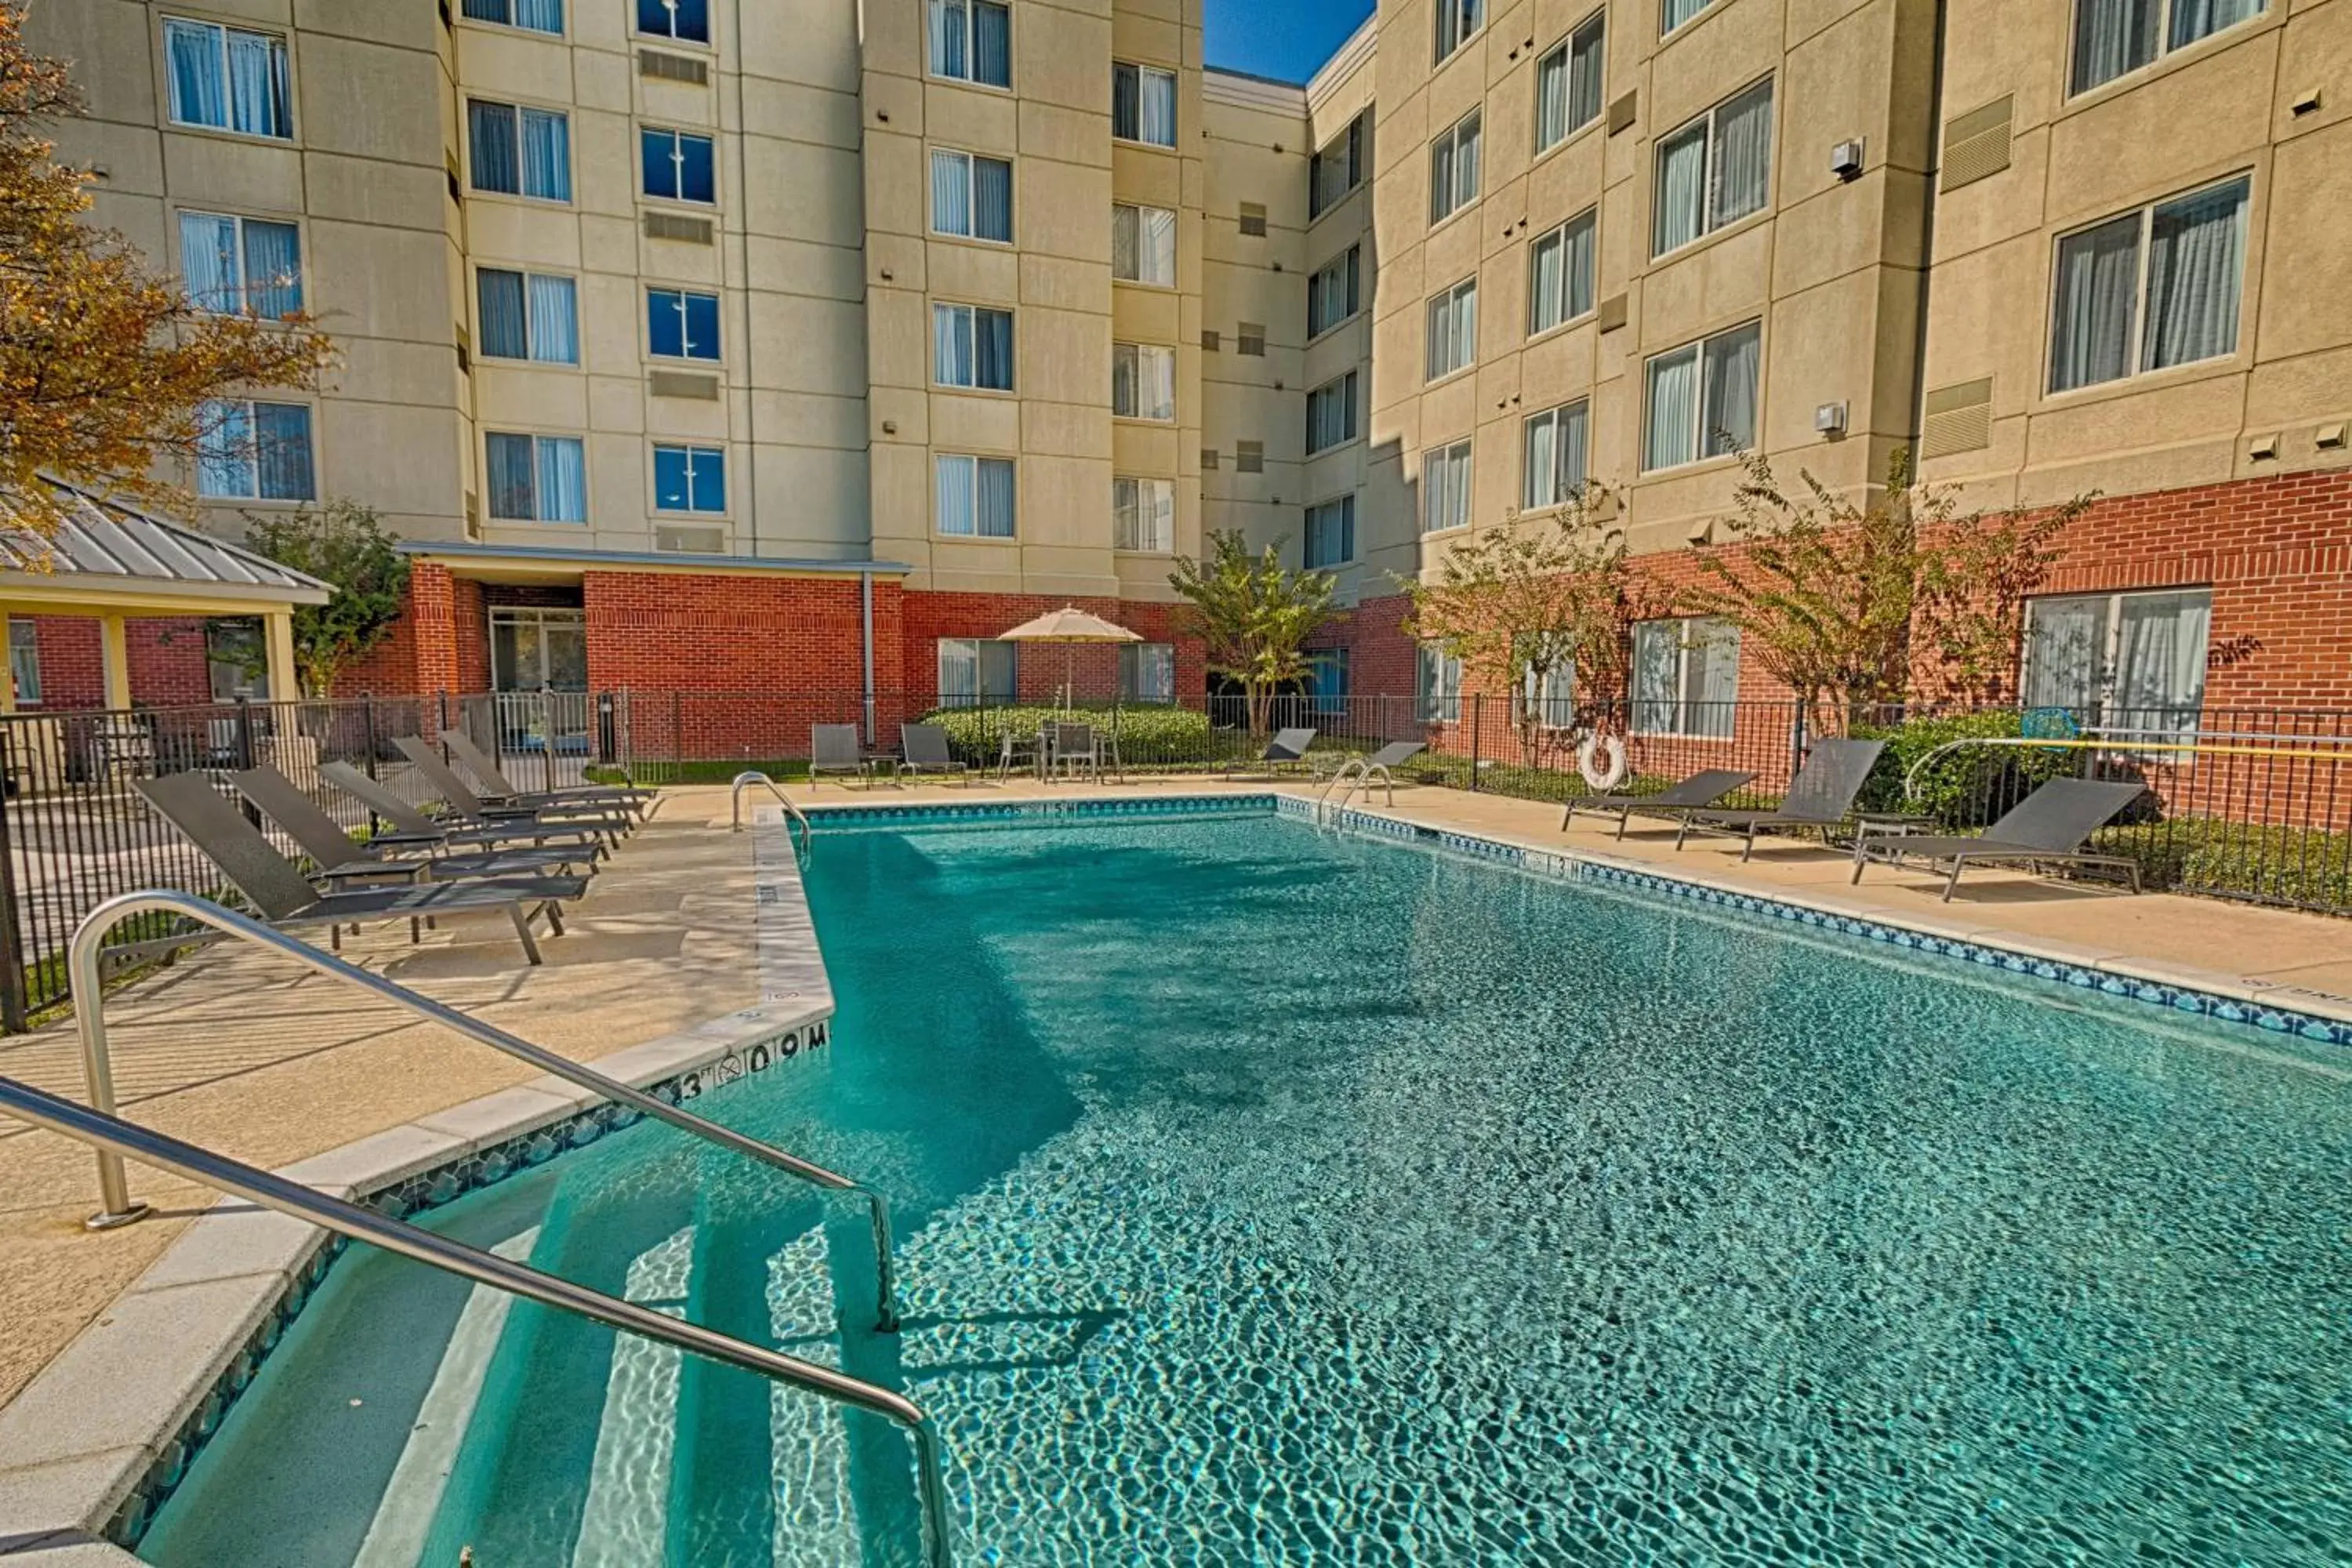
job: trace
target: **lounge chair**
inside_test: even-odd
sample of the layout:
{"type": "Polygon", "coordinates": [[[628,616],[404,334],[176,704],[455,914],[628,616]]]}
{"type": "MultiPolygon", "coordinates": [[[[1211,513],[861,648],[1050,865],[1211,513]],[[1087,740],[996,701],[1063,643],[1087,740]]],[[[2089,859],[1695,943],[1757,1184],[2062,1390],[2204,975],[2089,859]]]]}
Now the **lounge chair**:
{"type": "Polygon", "coordinates": [[[432,744],[417,736],[401,736],[393,742],[441,798],[448,816],[469,824],[522,821],[589,826],[605,836],[607,842],[617,846],[618,837],[635,826],[635,818],[627,813],[586,803],[530,807],[493,805],[482,800],[436,753],[432,744]]]}
{"type": "Polygon", "coordinates": [[[852,724],[823,724],[812,726],[811,757],[808,769],[810,784],[813,790],[823,773],[848,774],[862,778],[871,784],[876,759],[864,750],[858,726],[852,724]]]}
{"type": "Polygon", "coordinates": [[[899,726],[904,755],[899,766],[900,773],[953,773],[961,776],[966,787],[970,785],[971,771],[968,764],[953,757],[946,731],[938,724],[908,722],[899,726]]]}
{"type": "Polygon", "coordinates": [[[1741,860],[1751,858],[1759,831],[1819,831],[1826,843],[1831,831],[1846,820],[1864,784],[1884,749],[1884,741],[1827,738],[1816,741],[1779,807],[1760,810],[1696,809],[1683,813],[1675,847],[1681,849],[1692,831],[1745,837],[1741,860]]]}
{"type": "MultiPolygon", "coordinates": [[[[1264,766],[1303,762],[1318,733],[1314,728],[1295,727],[1279,730],[1255,762],[1264,766]]],[[[1225,770],[1229,776],[1238,764],[1229,760],[1225,770]]]]}
{"type": "Polygon", "coordinates": [[[530,926],[534,914],[546,913],[552,934],[563,934],[560,902],[579,898],[586,889],[585,878],[562,877],[433,883],[419,886],[320,893],[200,772],[133,781],[133,787],[214,863],[263,920],[276,928],[330,923],[331,942],[339,948],[341,925],[376,918],[406,918],[415,941],[417,922],[425,918],[464,912],[504,911],[510,917],[530,964],[543,963],[530,926]]]}
{"type": "Polygon", "coordinates": [[[292,838],[317,868],[317,874],[330,883],[468,879],[501,876],[533,876],[593,869],[597,850],[586,846],[529,847],[403,859],[387,853],[383,844],[355,842],[332,817],[289,779],[271,766],[262,766],[231,774],[231,781],[243,796],[292,838]]]}
{"type": "Polygon", "coordinates": [[[1685,811],[1708,806],[1753,780],[1754,773],[1729,770],[1706,770],[1650,794],[1601,793],[1570,797],[1565,802],[1561,828],[1565,832],[1577,811],[1616,812],[1619,817],[1618,839],[1624,837],[1632,814],[1676,816],[1685,811]]]}
{"type": "Polygon", "coordinates": [[[495,760],[459,731],[443,731],[439,739],[456,762],[488,787],[482,796],[492,805],[531,807],[546,805],[596,805],[641,812],[658,791],[636,786],[583,784],[538,792],[522,791],[505,776],[495,760]]]}
{"type": "Polygon", "coordinates": [[[2061,778],[2047,781],[1977,837],[1869,834],[1856,837],[1853,882],[1858,883],[1869,860],[1897,866],[1906,858],[1951,862],[1942,899],[1948,902],[1963,870],[1971,864],[2023,862],[2037,868],[2043,865],[2093,865],[2123,870],[2135,895],[2141,890],[2138,863],[2130,858],[2084,852],[2080,847],[2087,837],[2137,801],[2146,789],[2140,784],[2061,778]]]}
{"type": "MultiPolygon", "coordinates": [[[[1341,757],[1337,765],[1327,774],[1318,773],[1332,781],[1351,765],[1360,765],[1360,779],[1368,799],[1370,789],[1377,783],[1385,788],[1387,803],[1393,805],[1393,779],[1391,770],[1427,749],[1424,742],[1414,741],[1400,741],[1387,743],[1371,753],[1341,757]]],[[[1327,795],[1330,786],[1327,782],[1327,795]]]]}
{"type": "Polygon", "coordinates": [[[320,776],[368,806],[373,815],[391,826],[373,835],[371,841],[390,847],[445,849],[452,847],[488,848],[518,844],[577,844],[593,857],[605,834],[595,825],[569,821],[543,824],[530,818],[514,818],[498,823],[472,824],[437,820],[345,762],[320,763],[320,776]]]}

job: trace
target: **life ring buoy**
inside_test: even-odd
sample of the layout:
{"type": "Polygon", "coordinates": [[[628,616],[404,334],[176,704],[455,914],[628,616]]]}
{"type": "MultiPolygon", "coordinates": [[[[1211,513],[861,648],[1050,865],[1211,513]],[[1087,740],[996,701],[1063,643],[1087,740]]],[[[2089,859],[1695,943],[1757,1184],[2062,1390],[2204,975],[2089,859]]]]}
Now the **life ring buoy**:
{"type": "Polygon", "coordinates": [[[1625,743],[1617,737],[1594,733],[1586,736],[1578,746],[1577,760],[1580,772],[1587,784],[1595,792],[1605,793],[1612,790],[1623,781],[1628,772],[1625,743]]]}

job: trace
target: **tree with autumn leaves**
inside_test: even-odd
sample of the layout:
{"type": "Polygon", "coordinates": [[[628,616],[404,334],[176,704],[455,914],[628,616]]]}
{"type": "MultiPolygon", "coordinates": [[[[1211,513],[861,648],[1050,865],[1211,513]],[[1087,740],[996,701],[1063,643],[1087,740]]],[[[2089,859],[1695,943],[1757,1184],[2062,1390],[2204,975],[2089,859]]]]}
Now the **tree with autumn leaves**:
{"type": "Polygon", "coordinates": [[[88,222],[95,174],[58,162],[46,126],[82,110],[65,63],[31,53],[23,37],[24,8],[0,2],[0,489],[11,497],[21,521],[42,527],[56,514],[44,474],[166,509],[184,504],[184,491],[173,477],[188,472],[205,437],[212,402],[258,388],[312,387],[331,361],[331,342],[304,314],[269,320],[199,309],[176,279],[157,271],[125,238],[88,222]]]}

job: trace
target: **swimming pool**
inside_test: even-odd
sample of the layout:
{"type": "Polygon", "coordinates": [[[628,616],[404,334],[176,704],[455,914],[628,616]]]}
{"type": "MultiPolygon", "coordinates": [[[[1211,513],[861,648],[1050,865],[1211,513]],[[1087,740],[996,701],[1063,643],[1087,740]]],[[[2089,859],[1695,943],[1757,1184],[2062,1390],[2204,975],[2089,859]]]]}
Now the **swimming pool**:
{"type": "MultiPolygon", "coordinates": [[[[901,1387],[933,1411],[950,1448],[960,1562],[1004,1563],[2313,1563],[2352,1552],[2352,1358],[2343,1329],[2352,1289],[2352,1090],[2343,1053],[1927,960],[1264,817],[827,829],[808,868],[809,893],[840,1005],[828,1049],[704,1102],[724,1120],[892,1194],[907,1331],[874,1336],[863,1217],[648,1123],[450,1205],[432,1224],[590,1284],[901,1387]]],[[[916,1531],[904,1445],[864,1418],[357,1249],[339,1265],[149,1533],[141,1554],[165,1565],[401,1563],[564,1564],[866,1564],[912,1561],[916,1531]]]]}

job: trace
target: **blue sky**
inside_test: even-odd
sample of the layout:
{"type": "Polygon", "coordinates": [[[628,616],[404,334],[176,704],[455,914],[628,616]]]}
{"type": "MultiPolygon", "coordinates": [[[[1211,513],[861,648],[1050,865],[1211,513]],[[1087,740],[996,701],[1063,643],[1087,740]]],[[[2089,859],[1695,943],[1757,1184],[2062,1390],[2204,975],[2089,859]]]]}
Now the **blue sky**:
{"type": "Polygon", "coordinates": [[[1371,0],[1205,0],[1205,57],[1210,65],[1303,83],[1372,11],[1371,0]]]}

